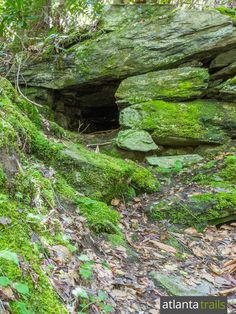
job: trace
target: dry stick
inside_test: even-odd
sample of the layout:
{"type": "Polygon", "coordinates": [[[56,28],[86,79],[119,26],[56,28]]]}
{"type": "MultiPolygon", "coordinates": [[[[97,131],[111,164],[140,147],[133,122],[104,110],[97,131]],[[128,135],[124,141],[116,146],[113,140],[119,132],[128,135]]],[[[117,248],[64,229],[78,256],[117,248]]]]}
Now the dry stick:
{"type": "MultiPolygon", "coordinates": [[[[21,70],[22,55],[21,55],[18,66],[17,72],[16,83],[17,89],[19,93],[24,99],[33,104],[39,107],[41,107],[43,106],[31,100],[23,94],[20,88],[19,83],[20,70],[21,70]]],[[[20,36],[16,33],[15,33],[8,28],[6,29],[15,36],[18,37],[21,43],[22,48],[22,52],[26,50],[26,48],[20,36]]]]}
{"type": "Polygon", "coordinates": [[[112,144],[111,140],[110,142],[99,143],[91,144],[87,144],[86,147],[93,147],[96,146],[94,147],[101,146],[105,146],[111,144],[112,144]]]}
{"type": "Polygon", "coordinates": [[[21,68],[22,56],[23,55],[21,55],[18,66],[16,81],[16,86],[19,93],[23,98],[32,104],[37,106],[39,107],[43,107],[43,106],[29,99],[28,97],[23,94],[20,88],[19,83],[19,77],[21,68]]]}
{"type": "MultiPolygon", "coordinates": [[[[17,89],[20,95],[26,100],[34,105],[38,106],[39,107],[43,107],[43,106],[31,100],[23,94],[20,88],[19,83],[20,70],[21,70],[22,55],[21,55],[18,66],[17,72],[16,83],[17,89]]],[[[8,28],[6,29],[15,36],[18,37],[21,43],[22,48],[22,52],[27,50],[26,49],[26,48],[20,36],[16,33],[15,33],[8,28]]]]}

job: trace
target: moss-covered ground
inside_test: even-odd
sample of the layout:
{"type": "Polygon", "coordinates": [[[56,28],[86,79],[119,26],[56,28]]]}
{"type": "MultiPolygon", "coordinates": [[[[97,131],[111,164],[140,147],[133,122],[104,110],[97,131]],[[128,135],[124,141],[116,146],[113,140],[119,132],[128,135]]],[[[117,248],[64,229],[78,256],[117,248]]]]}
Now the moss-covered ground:
{"type": "MultiPolygon", "coordinates": [[[[173,223],[184,226],[194,226],[198,228],[202,228],[210,224],[219,224],[235,220],[236,218],[236,193],[235,191],[236,179],[235,175],[236,171],[236,157],[234,153],[229,153],[203,163],[190,170],[184,171],[177,176],[177,185],[183,186],[180,192],[177,191],[175,194],[163,197],[148,208],[148,213],[150,218],[156,220],[168,220],[173,223]]],[[[173,177],[172,181],[176,181],[173,177]]]]}
{"type": "Polygon", "coordinates": [[[45,121],[37,108],[20,97],[6,79],[0,78],[0,219],[0,276],[4,282],[5,286],[0,285],[4,292],[12,293],[7,299],[12,313],[20,314],[35,313],[68,313],[66,309],[59,298],[41,267],[50,246],[59,245],[71,248],[70,241],[65,239],[59,219],[47,219],[48,215],[58,209],[68,212],[70,211],[79,216],[83,216],[88,227],[95,233],[107,233],[122,239],[122,235],[118,226],[120,214],[109,206],[111,200],[116,197],[122,197],[127,198],[135,196],[137,192],[146,191],[158,191],[159,184],[153,173],[131,161],[126,161],[93,152],[84,148],[79,142],[78,135],[65,131],[54,122],[45,125],[45,121]]]}

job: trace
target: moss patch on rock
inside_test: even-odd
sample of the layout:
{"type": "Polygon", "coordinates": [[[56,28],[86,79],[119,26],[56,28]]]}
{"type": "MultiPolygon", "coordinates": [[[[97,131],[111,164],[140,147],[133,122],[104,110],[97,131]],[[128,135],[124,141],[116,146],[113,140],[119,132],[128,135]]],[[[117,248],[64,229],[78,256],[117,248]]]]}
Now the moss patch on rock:
{"type": "Polygon", "coordinates": [[[207,69],[199,68],[183,67],[181,68],[173,69],[154,72],[150,72],[146,74],[130,77],[122,81],[116,93],[117,102],[119,106],[122,106],[142,103],[151,100],[161,100],[174,101],[187,100],[201,97],[202,93],[207,89],[209,76],[207,69]]]}
{"type": "Polygon", "coordinates": [[[236,155],[226,155],[226,156],[198,165],[188,173],[187,170],[183,175],[182,179],[185,179],[186,186],[190,185],[184,193],[178,196],[180,197],[170,196],[171,200],[161,200],[150,207],[147,212],[150,218],[154,220],[169,220],[173,223],[184,226],[195,226],[198,228],[202,228],[210,224],[219,224],[235,220],[236,218],[236,194],[235,190],[236,182],[236,155]],[[195,189],[191,190],[191,185],[193,184],[194,188],[195,189]]]}
{"type": "Polygon", "coordinates": [[[236,219],[236,193],[228,192],[210,193],[206,193],[193,196],[189,196],[187,200],[183,201],[179,201],[177,198],[170,206],[167,202],[162,202],[152,206],[149,210],[150,210],[149,215],[150,218],[156,220],[169,220],[173,223],[178,224],[184,226],[196,226],[197,228],[201,227],[202,228],[210,224],[218,224],[227,222],[236,219]]]}
{"type": "Polygon", "coordinates": [[[120,131],[117,138],[116,139],[117,146],[123,149],[127,150],[143,152],[146,152],[158,150],[158,147],[154,142],[150,134],[147,132],[143,130],[131,130],[133,129],[129,130],[120,131]]]}
{"type": "Polygon", "coordinates": [[[169,103],[162,101],[151,101],[125,108],[120,115],[120,123],[123,127],[135,129],[141,129],[149,131],[152,137],[157,144],[182,146],[187,145],[198,145],[202,143],[223,143],[231,136],[233,136],[233,130],[236,125],[236,110],[235,106],[229,103],[223,103],[215,101],[198,100],[186,103],[169,103]]]}
{"type": "Polygon", "coordinates": [[[219,91],[221,98],[235,102],[236,102],[236,76],[233,76],[235,77],[229,79],[217,87],[217,88],[219,91]]]}
{"type": "MultiPolygon", "coordinates": [[[[36,155],[34,156],[49,166],[55,167],[60,172],[66,176],[67,180],[79,190],[87,195],[94,197],[101,200],[110,200],[116,196],[120,196],[127,191],[133,195],[135,190],[156,190],[158,183],[154,176],[147,170],[135,164],[135,163],[112,158],[102,154],[97,154],[84,148],[80,145],[74,144],[70,142],[62,144],[62,142],[47,138],[40,127],[39,123],[33,123],[37,116],[37,109],[34,109],[35,118],[32,122],[27,111],[22,109],[15,102],[21,103],[21,98],[16,96],[13,88],[9,85],[10,92],[3,91],[1,95],[1,102],[0,113],[2,118],[0,122],[0,130],[2,130],[0,140],[0,147],[5,145],[9,149],[10,146],[14,147],[17,151],[21,151],[22,147],[26,153],[36,155]]],[[[5,83],[5,80],[1,79],[5,83]]]]}

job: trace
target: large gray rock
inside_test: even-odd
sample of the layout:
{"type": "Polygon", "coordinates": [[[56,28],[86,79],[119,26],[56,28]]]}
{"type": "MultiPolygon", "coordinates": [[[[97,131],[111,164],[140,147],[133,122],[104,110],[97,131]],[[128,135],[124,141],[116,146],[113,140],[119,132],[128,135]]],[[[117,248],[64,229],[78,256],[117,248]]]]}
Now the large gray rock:
{"type": "Polygon", "coordinates": [[[130,77],[122,81],[115,95],[116,96],[118,105],[127,105],[141,103],[150,100],[160,99],[173,101],[193,99],[196,98],[201,97],[202,93],[207,89],[209,76],[208,71],[205,69],[200,68],[183,67],[181,68],[173,69],[154,72],[150,72],[146,74],[130,77]]]}
{"type": "Polygon", "coordinates": [[[124,127],[134,129],[140,129],[148,131],[152,136],[153,140],[158,144],[173,146],[198,145],[202,143],[223,143],[229,139],[229,137],[235,137],[236,129],[236,106],[233,104],[214,101],[198,100],[197,101],[176,103],[169,103],[162,101],[151,101],[140,104],[130,106],[122,110],[120,114],[120,124],[124,127]]]}
{"type": "Polygon", "coordinates": [[[157,166],[163,168],[171,168],[175,167],[177,162],[180,162],[183,166],[187,166],[198,162],[202,160],[204,158],[197,154],[186,154],[186,155],[166,156],[159,157],[155,156],[152,156],[146,157],[147,162],[151,165],[153,166],[157,166]]]}
{"type": "Polygon", "coordinates": [[[158,148],[158,147],[154,142],[151,136],[147,131],[140,130],[136,130],[128,129],[130,130],[120,131],[117,137],[116,142],[117,146],[123,149],[129,150],[133,151],[146,152],[159,149],[158,148]]]}
{"type": "Polygon", "coordinates": [[[212,61],[210,65],[210,70],[214,70],[214,72],[211,76],[211,79],[217,80],[218,79],[223,79],[231,77],[235,75],[236,75],[236,49],[231,49],[231,50],[224,52],[220,54],[213,60],[212,61]]]}
{"type": "Polygon", "coordinates": [[[201,280],[194,288],[191,284],[187,284],[185,278],[182,276],[163,272],[153,271],[149,273],[150,278],[152,279],[157,288],[162,288],[169,294],[177,296],[204,296],[209,295],[216,292],[214,285],[210,283],[205,280],[201,280]]]}
{"type": "Polygon", "coordinates": [[[211,75],[211,79],[214,80],[228,78],[233,76],[236,75],[236,61],[232,63],[216,72],[211,75]]]}
{"type": "MultiPolygon", "coordinates": [[[[120,79],[130,76],[166,68],[173,68],[192,59],[197,60],[201,59],[208,60],[218,52],[222,52],[236,45],[236,34],[231,19],[213,10],[200,11],[190,10],[176,10],[169,7],[153,6],[150,15],[146,9],[145,19],[135,5],[126,10],[126,14],[132,15],[130,11],[135,10],[135,20],[130,19],[130,23],[123,23],[124,17],[113,26],[111,22],[105,21],[105,29],[115,29],[110,32],[106,32],[94,39],[87,40],[75,45],[60,55],[50,56],[32,64],[27,64],[21,71],[22,76],[28,86],[39,86],[54,89],[62,89],[67,87],[76,86],[87,83],[102,82],[120,79]],[[157,12],[154,14],[154,7],[157,12]]],[[[123,7],[119,6],[115,14],[119,15],[123,7]]],[[[106,15],[110,14],[109,9],[106,15]]]]}
{"type": "Polygon", "coordinates": [[[225,67],[233,63],[234,62],[236,62],[236,49],[231,49],[230,51],[224,52],[220,54],[212,61],[210,65],[210,69],[217,69],[225,67]]]}
{"type": "Polygon", "coordinates": [[[217,88],[219,91],[221,98],[235,102],[236,102],[236,76],[232,77],[234,78],[229,79],[225,82],[223,83],[217,88]]]}
{"type": "Polygon", "coordinates": [[[107,5],[104,9],[104,14],[100,22],[99,26],[106,31],[113,31],[117,29],[123,28],[125,26],[129,24],[140,23],[138,22],[156,18],[160,18],[164,16],[169,12],[173,11],[175,7],[171,5],[164,5],[158,6],[158,10],[156,5],[135,4],[127,5],[129,4],[123,5],[107,5]]]}

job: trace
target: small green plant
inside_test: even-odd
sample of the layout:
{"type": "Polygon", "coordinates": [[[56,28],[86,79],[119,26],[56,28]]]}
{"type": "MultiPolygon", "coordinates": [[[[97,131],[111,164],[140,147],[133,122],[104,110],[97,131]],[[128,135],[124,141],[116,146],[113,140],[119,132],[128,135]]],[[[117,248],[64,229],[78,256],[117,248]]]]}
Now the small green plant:
{"type": "MultiPolygon", "coordinates": [[[[110,313],[113,309],[113,307],[107,304],[106,305],[106,300],[107,296],[103,290],[99,290],[96,295],[87,292],[84,288],[80,287],[77,287],[73,292],[74,296],[79,299],[79,310],[77,314],[83,314],[88,313],[89,309],[90,306],[94,304],[102,310],[104,314],[110,313]]],[[[90,259],[87,255],[83,254],[81,254],[78,258],[81,263],[80,266],[79,273],[82,278],[83,279],[87,281],[92,279],[93,273],[93,267],[95,263],[95,262],[90,259]]],[[[105,268],[110,268],[110,267],[105,260],[101,260],[100,264],[105,268]]]]}
{"type": "Polygon", "coordinates": [[[18,282],[12,283],[12,282],[9,278],[5,276],[1,276],[0,279],[0,287],[5,287],[10,286],[21,295],[29,295],[29,288],[27,284],[20,283],[18,282]]]}
{"type": "Polygon", "coordinates": [[[76,314],[84,314],[88,313],[90,306],[94,304],[101,310],[103,311],[103,313],[107,314],[113,311],[113,307],[112,306],[107,304],[106,301],[107,297],[106,293],[102,290],[99,290],[96,295],[90,294],[83,288],[79,287],[77,287],[73,292],[74,296],[79,299],[79,310],[76,314]]]}
{"type": "Polygon", "coordinates": [[[0,277],[0,286],[5,287],[10,285],[11,284],[11,280],[7,277],[4,276],[0,277]]]}
{"type": "Polygon", "coordinates": [[[15,283],[13,286],[14,288],[19,294],[24,295],[28,295],[29,293],[29,289],[28,285],[21,283],[15,283]]]}
{"type": "MultiPolygon", "coordinates": [[[[82,254],[77,258],[79,259],[81,263],[79,271],[80,276],[84,279],[87,280],[91,279],[93,274],[93,265],[96,263],[90,259],[87,255],[83,254],[82,254]]],[[[111,269],[110,268],[110,267],[105,260],[101,260],[100,264],[105,268],[111,269]]]]}
{"type": "Polygon", "coordinates": [[[79,271],[80,276],[85,280],[88,280],[92,278],[93,272],[93,267],[94,263],[87,255],[83,254],[82,254],[77,258],[79,259],[81,263],[79,271]]]}

